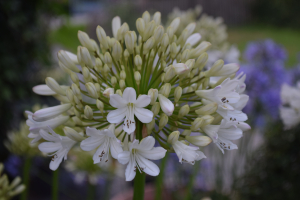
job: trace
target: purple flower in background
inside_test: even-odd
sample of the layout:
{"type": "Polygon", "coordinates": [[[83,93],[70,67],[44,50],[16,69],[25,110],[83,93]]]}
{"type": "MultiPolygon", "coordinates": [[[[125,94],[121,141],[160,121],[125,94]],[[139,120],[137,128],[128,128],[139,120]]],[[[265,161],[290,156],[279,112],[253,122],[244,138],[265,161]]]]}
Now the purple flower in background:
{"type": "Polygon", "coordinates": [[[10,155],[6,161],[4,162],[5,168],[5,169],[11,176],[15,177],[21,175],[22,163],[22,159],[18,156],[14,155],[10,155]]]}
{"type": "Polygon", "coordinates": [[[286,72],[285,67],[285,61],[287,57],[287,54],[284,48],[271,40],[266,40],[264,41],[252,42],[248,44],[247,48],[244,53],[244,58],[246,61],[246,63],[241,65],[240,71],[246,72],[247,76],[246,82],[247,86],[246,93],[251,97],[245,109],[246,114],[255,114],[261,120],[253,122],[259,127],[263,127],[267,120],[262,118],[267,117],[271,117],[272,119],[276,119],[279,117],[278,108],[280,104],[280,88],[283,83],[290,83],[291,78],[289,73],[286,72]]]}

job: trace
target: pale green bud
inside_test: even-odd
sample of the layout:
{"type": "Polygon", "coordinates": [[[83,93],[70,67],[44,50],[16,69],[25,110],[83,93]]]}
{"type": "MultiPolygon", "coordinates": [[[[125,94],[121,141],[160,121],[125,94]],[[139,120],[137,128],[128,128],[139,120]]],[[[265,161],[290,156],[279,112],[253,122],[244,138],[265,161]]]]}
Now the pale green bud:
{"type": "Polygon", "coordinates": [[[114,88],[108,88],[104,90],[103,95],[108,98],[110,98],[110,95],[114,94],[114,88]]]}
{"type": "Polygon", "coordinates": [[[164,52],[169,44],[169,38],[167,33],[164,33],[161,41],[161,48],[163,52],[164,52]]]}
{"type": "Polygon", "coordinates": [[[96,83],[94,84],[97,91],[99,94],[101,91],[101,87],[99,83],[96,83]]]}
{"type": "Polygon", "coordinates": [[[185,62],[185,64],[189,67],[187,68],[192,69],[194,67],[195,63],[195,59],[190,59],[185,62]]]}
{"type": "Polygon", "coordinates": [[[160,116],[159,125],[159,130],[161,130],[165,127],[168,122],[168,116],[164,113],[163,112],[160,116]]]}
{"type": "Polygon", "coordinates": [[[103,72],[105,76],[104,78],[106,79],[108,74],[110,71],[110,69],[108,65],[106,63],[103,68],[103,72]]]}
{"type": "Polygon", "coordinates": [[[115,76],[112,76],[111,79],[111,83],[114,88],[117,83],[117,80],[115,76]]]}
{"type": "Polygon", "coordinates": [[[140,35],[144,35],[143,34],[145,30],[145,22],[142,18],[138,18],[136,22],[136,26],[138,31],[140,35]]]}
{"type": "Polygon", "coordinates": [[[112,49],[114,45],[117,40],[114,38],[110,38],[109,41],[109,45],[112,49]]]}
{"type": "Polygon", "coordinates": [[[90,106],[86,105],[84,110],[84,114],[87,119],[93,119],[93,112],[90,106]]]}
{"type": "Polygon", "coordinates": [[[166,67],[166,61],[161,61],[161,65],[162,69],[165,69],[166,67]]]}
{"type": "Polygon", "coordinates": [[[130,55],[129,51],[126,49],[124,51],[124,56],[125,60],[128,60],[128,58],[130,55]]]}
{"type": "Polygon", "coordinates": [[[123,69],[120,73],[120,78],[124,80],[126,79],[126,73],[123,69]]]}
{"type": "Polygon", "coordinates": [[[66,52],[62,50],[61,49],[58,53],[58,58],[61,63],[66,67],[70,69],[70,70],[75,72],[77,73],[81,72],[80,71],[75,64],[70,58],[66,52]]]}
{"type": "Polygon", "coordinates": [[[80,47],[80,55],[82,60],[84,64],[90,68],[94,67],[93,66],[93,65],[88,49],[84,47],[80,47]]]}
{"type": "Polygon", "coordinates": [[[205,126],[211,124],[213,122],[214,118],[214,117],[210,115],[206,115],[201,117],[203,120],[203,121],[201,126],[205,126]]]}
{"type": "Polygon", "coordinates": [[[188,73],[190,68],[188,67],[189,66],[183,63],[175,63],[177,64],[173,64],[172,67],[177,75],[181,75],[186,74],[188,73]]]}
{"type": "Polygon", "coordinates": [[[78,132],[71,128],[66,126],[66,127],[63,128],[65,135],[71,139],[75,141],[80,142],[84,140],[85,139],[87,139],[78,133],[78,132]]]}
{"type": "Polygon", "coordinates": [[[76,96],[81,95],[81,93],[79,87],[75,84],[73,83],[71,86],[73,92],[76,96]]]}
{"type": "Polygon", "coordinates": [[[94,68],[98,73],[102,73],[101,72],[103,68],[103,64],[100,58],[96,58],[95,60],[95,64],[94,68]]]}
{"type": "Polygon", "coordinates": [[[164,27],[160,25],[155,29],[154,33],[155,45],[156,45],[161,41],[164,34],[164,27]]]}
{"type": "Polygon", "coordinates": [[[195,110],[196,114],[201,115],[209,115],[215,113],[218,107],[218,104],[214,102],[215,103],[211,103],[204,106],[197,110],[195,110]]]}
{"type": "Polygon", "coordinates": [[[201,127],[203,120],[202,118],[196,118],[191,124],[190,130],[191,128],[192,131],[196,131],[197,130],[201,127]]]}
{"type": "Polygon", "coordinates": [[[177,53],[177,46],[175,42],[174,41],[171,45],[170,52],[171,57],[174,59],[177,53]]]}
{"type": "Polygon", "coordinates": [[[205,76],[208,77],[215,76],[215,74],[219,73],[217,72],[221,70],[224,65],[224,61],[220,59],[221,60],[217,60],[209,70],[205,72],[205,76]]]}
{"type": "Polygon", "coordinates": [[[160,78],[163,83],[165,79],[165,73],[162,73],[161,77],[160,78]]]}
{"type": "Polygon", "coordinates": [[[97,108],[101,111],[102,114],[103,112],[104,106],[103,102],[98,99],[97,98],[96,104],[97,108]]]}
{"type": "Polygon", "coordinates": [[[80,110],[82,107],[82,103],[81,103],[79,98],[77,97],[79,96],[74,96],[74,101],[76,105],[81,105],[80,110]]]}
{"type": "Polygon", "coordinates": [[[92,78],[89,70],[87,67],[83,67],[82,70],[83,77],[86,83],[87,82],[92,82],[92,78]]]}
{"type": "Polygon", "coordinates": [[[175,71],[174,67],[168,67],[168,68],[164,76],[163,82],[164,80],[164,82],[168,82],[176,75],[176,71],[175,71]]]}
{"type": "Polygon", "coordinates": [[[112,58],[109,52],[106,52],[104,55],[104,63],[105,63],[109,66],[111,66],[112,62],[112,58]]]}
{"type": "Polygon", "coordinates": [[[82,125],[82,121],[78,118],[75,116],[73,118],[72,116],[72,120],[76,123],[74,124],[81,125],[82,125]]]}
{"type": "Polygon", "coordinates": [[[181,107],[179,111],[178,118],[182,118],[183,117],[189,113],[190,109],[189,105],[185,105],[181,107]]]}
{"type": "Polygon", "coordinates": [[[90,50],[91,51],[95,51],[93,44],[91,40],[88,35],[87,33],[86,35],[86,33],[79,30],[78,33],[78,38],[80,42],[82,45],[83,46],[90,50]]]}
{"type": "Polygon", "coordinates": [[[212,44],[206,41],[204,41],[200,43],[196,48],[191,51],[191,57],[194,57],[195,58],[199,56],[204,52],[208,50],[211,45],[212,44]]]}
{"type": "Polygon", "coordinates": [[[135,71],[134,74],[134,78],[138,86],[140,84],[141,76],[140,72],[139,71],[135,71]]]}
{"type": "Polygon", "coordinates": [[[125,35],[125,41],[126,47],[129,53],[132,54],[134,53],[134,49],[136,40],[134,33],[134,31],[128,31],[125,35]]]}
{"type": "Polygon", "coordinates": [[[158,116],[158,114],[160,110],[160,103],[159,102],[155,102],[152,107],[151,110],[153,112],[153,116],[154,118],[157,114],[158,116]]]}
{"type": "Polygon", "coordinates": [[[74,94],[71,88],[67,88],[69,89],[66,89],[66,95],[70,102],[74,102],[74,94]]]}
{"type": "Polygon", "coordinates": [[[121,27],[118,29],[117,36],[117,40],[122,41],[123,41],[126,33],[127,32],[129,31],[129,27],[127,23],[123,23],[121,27]]]}
{"type": "Polygon", "coordinates": [[[144,56],[146,54],[153,48],[155,41],[154,37],[152,37],[148,39],[144,45],[143,50],[144,56]]]}
{"type": "Polygon", "coordinates": [[[81,118],[81,113],[76,109],[74,109],[74,112],[77,118],[78,117],[80,120],[81,118]]]}
{"type": "Polygon", "coordinates": [[[119,88],[116,92],[116,94],[120,95],[121,96],[122,96],[122,92],[119,88]]]}
{"type": "Polygon", "coordinates": [[[68,74],[70,74],[74,72],[72,71],[68,68],[61,62],[59,60],[59,66],[62,70],[68,74]]]}
{"type": "Polygon", "coordinates": [[[154,128],[155,124],[155,120],[154,118],[151,122],[146,124],[147,132],[147,133],[149,136],[154,128]]]}
{"type": "Polygon", "coordinates": [[[190,50],[189,49],[185,49],[187,50],[184,50],[181,56],[181,62],[186,62],[189,58],[190,54],[190,50]]]}
{"type": "Polygon", "coordinates": [[[159,12],[155,12],[154,16],[153,14],[153,19],[155,22],[157,26],[161,24],[161,13],[159,12]]]}
{"type": "Polygon", "coordinates": [[[141,70],[142,62],[142,57],[141,59],[140,55],[136,55],[134,59],[134,62],[138,69],[139,70],[141,70]]]}
{"type": "Polygon", "coordinates": [[[96,88],[94,84],[90,82],[89,82],[85,84],[85,86],[88,92],[91,97],[97,99],[98,97],[98,93],[96,88]]]}
{"type": "Polygon", "coordinates": [[[70,75],[71,79],[73,82],[74,83],[78,85],[79,85],[79,79],[76,73],[72,72],[70,75]]]}
{"type": "Polygon", "coordinates": [[[189,136],[191,134],[191,130],[185,130],[180,134],[184,136],[189,136]]]}
{"type": "Polygon", "coordinates": [[[176,131],[172,132],[168,137],[167,143],[168,141],[168,143],[173,145],[176,141],[177,143],[180,133],[179,131],[176,131]]]}
{"type": "Polygon", "coordinates": [[[122,78],[119,82],[119,87],[120,85],[121,90],[124,90],[126,86],[125,82],[122,78]]]}
{"type": "Polygon", "coordinates": [[[173,39],[174,34],[175,32],[173,28],[172,27],[168,27],[166,31],[167,34],[170,41],[170,43],[173,39]]]}
{"type": "Polygon", "coordinates": [[[171,84],[169,83],[165,83],[161,88],[159,91],[159,94],[161,94],[165,96],[166,97],[168,97],[170,93],[171,89],[171,84]]]}
{"type": "Polygon", "coordinates": [[[45,80],[45,81],[47,85],[50,89],[58,94],[65,96],[66,95],[66,91],[52,78],[51,77],[47,77],[45,80]]]}
{"type": "Polygon", "coordinates": [[[143,34],[143,41],[145,41],[150,37],[153,35],[154,30],[156,26],[155,21],[152,20],[151,22],[147,23],[146,24],[145,30],[143,34]]]}
{"type": "Polygon", "coordinates": [[[173,32],[176,32],[179,26],[180,22],[180,18],[178,17],[176,18],[171,22],[169,27],[173,27],[171,28],[175,31],[173,32]]]}
{"type": "Polygon", "coordinates": [[[107,40],[106,34],[103,28],[98,25],[96,31],[97,36],[100,43],[103,47],[105,49],[109,49],[109,44],[107,40]]]}
{"type": "Polygon", "coordinates": [[[212,142],[211,138],[206,136],[186,136],[185,139],[192,144],[196,146],[201,146],[199,147],[206,146],[212,142]]]}
{"type": "Polygon", "coordinates": [[[148,11],[145,11],[142,15],[142,17],[146,24],[150,21],[150,15],[148,11]]]}
{"type": "Polygon", "coordinates": [[[177,86],[174,92],[174,101],[177,102],[178,102],[181,97],[182,93],[182,89],[179,85],[178,88],[177,86]]]}
{"type": "Polygon", "coordinates": [[[156,102],[158,95],[158,90],[156,89],[151,89],[153,88],[149,89],[148,94],[150,96],[151,100],[150,104],[153,105],[154,105],[155,101],[156,102]]]}
{"type": "Polygon", "coordinates": [[[97,52],[99,52],[99,47],[96,41],[92,39],[90,39],[90,40],[92,44],[92,49],[93,47],[92,51],[97,52]]]}
{"type": "Polygon", "coordinates": [[[117,41],[116,40],[113,46],[112,55],[116,61],[119,61],[121,59],[122,55],[122,48],[119,42],[117,41]]]}

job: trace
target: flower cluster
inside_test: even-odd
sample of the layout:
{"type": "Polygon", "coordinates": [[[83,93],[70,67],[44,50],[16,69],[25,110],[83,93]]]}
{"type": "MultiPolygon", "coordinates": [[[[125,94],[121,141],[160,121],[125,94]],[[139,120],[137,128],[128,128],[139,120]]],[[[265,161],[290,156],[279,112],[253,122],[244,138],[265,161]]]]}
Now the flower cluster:
{"type": "Polygon", "coordinates": [[[0,164],[0,199],[4,199],[7,200],[11,199],[15,196],[19,194],[25,190],[25,185],[21,184],[21,179],[20,177],[16,177],[10,184],[9,181],[9,180],[6,174],[2,174],[2,173],[4,170],[4,166],[1,162],[0,164]]]}
{"type": "Polygon", "coordinates": [[[163,158],[167,151],[176,153],[180,162],[186,162],[192,164],[206,156],[198,149],[207,145],[213,141],[221,151],[234,149],[238,147],[230,141],[238,139],[249,126],[245,122],[248,116],[241,111],[249,99],[247,95],[241,94],[245,88],[245,76],[241,75],[234,77],[239,68],[238,64],[224,64],[224,60],[217,60],[209,70],[204,70],[208,57],[206,50],[212,45],[206,41],[199,42],[201,37],[199,33],[195,33],[196,23],[189,23],[177,37],[176,33],[180,23],[180,18],[174,19],[166,29],[161,24],[161,14],[157,11],[152,17],[147,11],[135,22],[138,33],[130,30],[127,23],[121,24],[121,18],[115,17],[112,21],[113,37],[107,36],[103,28],[98,25],[96,32],[100,45],[85,33],[79,30],[78,35],[79,41],[83,45],[78,47],[77,55],[62,50],[58,52],[59,65],[64,72],[68,73],[73,83],[69,86],[60,85],[51,77],[46,77],[46,85],[40,85],[33,88],[34,92],[41,95],[52,95],[61,101],[61,105],[42,109],[33,113],[28,112],[28,124],[30,132],[29,136],[36,142],[42,139],[47,141],[39,145],[40,151],[53,155],[50,165],[51,170],[56,170],[71,148],[79,145],[83,151],[95,151],[93,158],[94,163],[106,163],[110,155],[122,164],[127,164],[125,175],[128,182],[135,177],[137,170],[156,177],[159,173],[159,168],[151,160],[157,160],[163,158]],[[58,134],[52,130],[61,126],[65,135],[58,134]],[[196,132],[198,135],[190,136],[191,132],[196,132]],[[156,141],[161,147],[155,146],[156,141]]]}
{"type": "Polygon", "coordinates": [[[248,79],[246,80],[247,88],[247,93],[252,97],[245,109],[245,113],[252,113],[260,117],[258,122],[254,122],[258,125],[264,125],[262,121],[266,114],[270,116],[274,119],[279,118],[278,109],[280,105],[280,92],[278,89],[284,82],[289,83],[290,78],[289,77],[285,70],[284,62],[286,58],[286,52],[282,47],[271,40],[264,40],[266,41],[253,42],[249,44],[244,54],[245,59],[247,63],[242,65],[241,70],[247,74],[248,79]]]}
{"type": "Polygon", "coordinates": [[[287,84],[283,84],[281,88],[281,93],[280,91],[282,105],[281,105],[279,110],[280,112],[280,117],[283,122],[285,129],[290,129],[296,126],[300,123],[300,82],[298,82],[296,87],[292,87],[287,84]]]}

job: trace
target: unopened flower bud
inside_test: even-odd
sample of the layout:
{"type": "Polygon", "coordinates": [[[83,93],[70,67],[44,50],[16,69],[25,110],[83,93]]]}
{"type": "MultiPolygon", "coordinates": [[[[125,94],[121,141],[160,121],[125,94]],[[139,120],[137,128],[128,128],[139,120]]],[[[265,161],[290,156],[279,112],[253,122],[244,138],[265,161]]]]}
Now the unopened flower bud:
{"type": "Polygon", "coordinates": [[[196,118],[192,123],[190,128],[192,131],[196,131],[197,130],[201,127],[203,119],[201,118],[196,118]]]}
{"type": "Polygon", "coordinates": [[[94,84],[97,91],[99,94],[101,91],[101,87],[99,83],[96,83],[94,84]]]}
{"type": "Polygon", "coordinates": [[[152,37],[148,39],[144,45],[143,49],[143,53],[144,55],[148,53],[152,48],[154,45],[155,41],[154,37],[152,37]]]}
{"type": "Polygon", "coordinates": [[[208,60],[208,54],[205,52],[201,54],[198,58],[195,63],[195,67],[196,67],[201,71],[204,67],[206,64],[208,60]]]}
{"type": "Polygon", "coordinates": [[[199,56],[204,52],[208,50],[211,45],[212,44],[206,41],[204,41],[200,43],[196,48],[191,51],[191,57],[197,58],[199,56]]]}
{"type": "Polygon", "coordinates": [[[87,119],[93,119],[93,112],[90,106],[86,105],[84,110],[84,114],[87,119]]]}
{"type": "Polygon", "coordinates": [[[112,60],[111,56],[109,52],[106,52],[104,55],[104,63],[105,63],[109,66],[111,66],[112,62],[112,60]]]}
{"type": "Polygon", "coordinates": [[[87,33],[80,31],[78,31],[78,38],[80,42],[82,45],[83,46],[85,47],[91,51],[95,51],[93,44],[87,33]]]}
{"type": "Polygon", "coordinates": [[[101,72],[103,68],[103,64],[100,58],[96,58],[95,60],[95,64],[94,68],[98,73],[102,73],[101,72]]]}
{"type": "Polygon", "coordinates": [[[141,70],[142,62],[142,57],[141,59],[140,55],[136,55],[134,59],[134,62],[137,67],[138,70],[141,70]]]}
{"type": "Polygon", "coordinates": [[[182,89],[179,85],[178,88],[177,86],[174,92],[174,101],[177,102],[178,102],[181,97],[182,93],[182,89]]]}
{"type": "Polygon", "coordinates": [[[178,142],[178,140],[180,133],[179,131],[176,131],[172,132],[168,137],[167,143],[168,141],[168,143],[173,145],[177,140],[178,142]]]}
{"type": "Polygon", "coordinates": [[[119,42],[117,41],[116,40],[113,46],[112,55],[116,61],[119,61],[121,59],[122,55],[122,48],[119,42]]]}
{"type": "Polygon", "coordinates": [[[164,30],[163,26],[159,25],[154,31],[154,33],[155,45],[156,45],[161,41],[164,34],[164,30]]]}
{"type": "Polygon", "coordinates": [[[82,121],[77,117],[76,116],[72,117],[72,119],[75,123],[77,125],[82,125],[82,121]]]}
{"type": "Polygon", "coordinates": [[[159,12],[155,12],[154,16],[153,14],[153,19],[155,22],[157,26],[161,24],[161,13],[159,12]]]}
{"type": "Polygon", "coordinates": [[[168,97],[170,93],[171,89],[171,84],[169,83],[165,83],[161,88],[159,91],[159,94],[161,94],[165,96],[166,97],[168,97]]]}
{"type": "Polygon", "coordinates": [[[161,41],[161,48],[163,52],[164,52],[169,44],[169,38],[167,33],[164,33],[161,41]]]}
{"type": "Polygon", "coordinates": [[[216,76],[215,74],[218,74],[218,70],[219,72],[222,68],[224,64],[224,61],[222,60],[217,60],[209,70],[205,72],[205,76],[207,77],[216,76]]]}
{"type": "Polygon", "coordinates": [[[125,35],[125,41],[126,47],[129,53],[132,54],[134,53],[134,50],[136,39],[134,35],[134,31],[128,31],[125,35]]]}
{"type": "Polygon", "coordinates": [[[240,66],[238,64],[234,63],[229,63],[231,64],[227,64],[222,67],[222,69],[219,69],[221,70],[215,72],[214,75],[215,76],[229,76],[236,73],[239,70],[240,66]]]}
{"type": "Polygon", "coordinates": [[[187,130],[189,129],[185,130],[180,134],[184,136],[189,136],[191,134],[191,130],[187,130]]]}
{"type": "Polygon", "coordinates": [[[186,64],[182,63],[175,63],[177,64],[173,64],[173,68],[174,68],[176,74],[179,75],[184,74],[188,72],[189,72],[189,68],[186,64]]]}
{"type": "Polygon", "coordinates": [[[98,99],[97,98],[96,104],[97,108],[101,111],[102,114],[103,112],[104,106],[103,102],[98,99]]]}
{"type": "Polygon", "coordinates": [[[179,26],[180,22],[180,18],[178,17],[176,18],[171,22],[169,27],[173,27],[171,28],[175,31],[173,32],[176,32],[179,26]]]}
{"type": "Polygon", "coordinates": [[[60,50],[58,53],[58,58],[60,62],[62,62],[63,65],[68,68],[72,71],[76,72],[77,73],[81,72],[80,71],[75,64],[70,58],[66,52],[67,51],[60,50]]]}
{"type": "Polygon", "coordinates": [[[164,113],[163,112],[160,116],[159,125],[159,130],[161,130],[165,127],[168,122],[168,116],[164,113]]]}
{"type": "Polygon", "coordinates": [[[173,113],[174,109],[174,105],[168,98],[167,99],[164,95],[160,94],[158,96],[159,101],[162,111],[168,115],[169,116],[171,116],[173,113]]]}
{"type": "Polygon", "coordinates": [[[89,82],[85,84],[85,86],[88,92],[91,97],[97,99],[98,97],[98,93],[96,88],[94,84],[90,82],[89,82]]]}
{"type": "Polygon", "coordinates": [[[87,139],[78,133],[78,132],[71,128],[66,126],[66,127],[63,128],[65,135],[71,139],[75,141],[80,142],[84,140],[85,139],[87,139]]]}
{"type": "Polygon", "coordinates": [[[151,122],[146,124],[147,132],[149,136],[154,128],[155,124],[155,119],[151,119],[153,120],[151,122]]]}
{"type": "Polygon", "coordinates": [[[76,73],[75,74],[74,72],[70,74],[71,79],[73,82],[74,83],[77,85],[79,85],[79,79],[76,73]]]}
{"type": "Polygon", "coordinates": [[[128,58],[130,55],[129,51],[126,49],[124,51],[124,56],[125,60],[128,60],[128,58]]]}
{"type": "Polygon", "coordinates": [[[189,58],[190,54],[190,50],[189,49],[185,49],[182,54],[181,57],[181,62],[186,62],[189,58]]]}
{"type": "Polygon", "coordinates": [[[114,94],[114,88],[108,88],[104,90],[103,95],[108,98],[110,98],[110,95],[114,94]]]}
{"type": "Polygon", "coordinates": [[[81,94],[79,87],[75,84],[73,83],[71,86],[73,92],[76,96],[81,94]]]}
{"type": "Polygon", "coordinates": [[[99,26],[97,26],[96,32],[98,39],[100,43],[103,47],[104,49],[108,49],[109,47],[109,45],[107,39],[106,34],[103,28],[99,26]]]}
{"type": "Polygon", "coordinates": [[[48,96],[54,95],[57,93],[53,91],[46,85],[38,85],[32,88],[33,92],[39,95],[48,96]]]}
{"type": "Polygon", "coordinates": [[[86,83],[87,82],[92,82],[92,78],[89,70],[87,67],[83,67],[82,70],[83,77],[86,83]]]}
{"type": "Polygon", "coordinates": [[[115,76],[112,76],[111,79],[111,83],[114,88],[117,83],[117,80],[115,76]]]}
{"type": "Polygon", "coordinates": [[[174,41],[171,45],[170,52],[171,57],[174,59],[177,54],[177,47],[175,42],[174,41]]]}
{"type": "Polygon", "coordinates": [[[124,80],[126,79],[126,73],[123,69],[120,73],[120,78],[124,80]]]}
{"type": "Polygon", "coordinates": [[[156,115],[158,115],[158,114],[160,110],[160,106],[159,102],[155,102],[152,107],[151,110],[153,113],[154,118],[156,115]]]}
{"type": "Polygon", "coordinates": [[[150,95],[151,100],[150,104],[153,105],[154,105],[155,101],[156,102],[158,95],[158,90],[157,89],[153,89],[151,88],[148,92],[149,97],[150,95]]]}
{"type": "Polygon", "coordinates": [[[216,112],[217,108],[218,108],[218,104],[214,102],[215,103],[211,103],[204,106],[197,110],[195,110],[196,114],[201,115],[209,115],[216,112]]]}
{"type": "Polygon", "coordinates": [[[138,18],[136,22],[136,26],[138,31],[140,35],[144,35],[143,34],[145,30],[145,22],[142,18],[138,18]]]}
{"type": "Polygon", "coordinates": [[[126,33],[129,31],[129,27],[127,23],[123,23],[121,27],[119,29],[117,33],[117,40],[119,41],[123,41],[126,33]]]}
{"type": "Polygon", "coordinates": [[[149,22],[150,22],[150,15],[148,11],[145,11],[142,15],[142,17],[146,24],[149,22]]]}
{"type": "Polygon", "coordinates": [[[66,94],[65,90],[52,78],[51,77],[47,77],[45,80],[46,83],[49,88],[56,93],[61,95],[65,96],[66,94]]]}
{"type": "Polygon", "coordinates": [[[90,68],[94,67],[93,66],[93,65],[88,49],[84,47],[80,47],[80,55],[82,60],[84,64],[90,68]]]}
{"type": "Polygon", "coordinates": [[[175,32],[173,28],[172,27],[168,27],[166,31],[167,34],[169,39],[170,43],[173,41],[173,37],[175,32]]]}
{"type": "Polygon", "coordinates": [[[68,74],[74,73],[74,72],[65,66],[62,62],[58,61],[59,65],[59,66],[62,70],[68,74]]]}
{"type": "Polygon", "coordinates": [[[191,35],[187,38],[186,43],[187,44],[191,44],[189,45],[193,46],[199,42],[201,38],[201,35],[199,33],[195,33],[191,35]]]}
{"type": "Polygon", "coordinates": [[[122,90],[124,90],[126,86],[125,82],[126,81],[122,79],[119,81],[119,85],[122,90]]]}
{"type": "Polygon", "coordinates": [[[110,69],[108,65],[106,63],[103,68],[103,72],[105,76],[104,78],[106,79],[108,74],[110,71],[110,69]]]}
{"type": "Polygon", "coordinates": [[[179,111],[178,118],[182,118],[183,117],[189,113],[190,109],[189,105],[185,105],[181,107],[179,111]]]}
{"type": "Polygon", "coordinates": [[[71,88],[67,88],[69,89],[66,89],[66,95],[70,102],[74,102],[74,94],[71,88]]]}
{"type": "MultiPolygon", "coordinates": [[[[152,21],[148,23],[146,21],[146,25],[145,30],[143,34],[143,41],[145,41],[150,37],[153,35],[154,30],[156,26],[155,21],[152,20],[152,21]]],[[[153,42],[155,42],[154,40],[153,42]]]]}
{"type": "Polygon", "coordinates": [[[196,146],[200,146],[201,147],[206,146],[212,142],[211,138],[206,136],[186,136],[185,139],[192,144],[196,146]]]}
{"type": "Polygon", "coordinates": [[[205,126],[211,124],[213,122],[214,118],[214,117],[210,115],[206,115],[201,117],[203,120],[203,121],[201,126],[205,126]]]}
{"type": "Polygon", "coordinates": [[[116,94],[120,95],[121,96],[122,96],[122,92],[119,88],[116,92],[116,94]]]}
{"type": "Polygon", "coordinates": [[[40,122],[48,120],[57,116],[69,110],[72,106],[69,102],[68,104],[64,104],[56,106],[45,108],[39,110],[35,112],[32,116],[32,118],[36,121],[40,122]]]}
{"type": "Polygon", "coordinates": [[[172,78],[176,75],[176,71],[175,71],[174,67],[171,66],[170,68],[169,66],[166,72],[163,80],[164,82],[168,82],[171,81],[172,78]]]}
{"type": "Polygon", "coordinates": [[[138,86],[140,84],[141,76],[140,72],[139,71],[135,71],[134,74],[134,78],[138,86]]]}

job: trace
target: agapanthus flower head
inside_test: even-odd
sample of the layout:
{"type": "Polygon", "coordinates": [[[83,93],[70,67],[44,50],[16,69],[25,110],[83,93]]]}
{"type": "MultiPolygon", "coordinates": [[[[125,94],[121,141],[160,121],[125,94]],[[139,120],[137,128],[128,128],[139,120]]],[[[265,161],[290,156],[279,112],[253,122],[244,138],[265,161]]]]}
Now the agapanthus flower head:
{"type": "MultiPolygon", "coordinates": [[[[204,126],[213,125],[218,126],[222,120],[231,121],[236,129],[243,130],[237,125],[248,118],[241,110],[248,101],[247,95],[240,94],[244,85],[244,79],[239,76],[234,78],[239,66],[235,64],[224,65],[223,60],[217,60],[210,70],[203,70],[208,58],[207,50],[212,45],[206,41],[199,42],[201,37],[200,33],[193,34],[195,30],[195,22],[188,24],[179,35],[175,35],[180,24],[180,18],[174,19],[167,28],[162,26],[159,11],[152,16],[146,11],[136,22],[137,32],[131,31],[127,23],[121,23],[120,17],[115,17],[112,22],[114,37],[109,37],[101,26],[96,27],[96,33],[100,44],[90,38],[86,33],[79,31],[78,36],[82,46],[78,47],[77,56],[62,50],[58,52],[59,64],[63,71],[69,75],[73,83],[69,86],[61,86],[52,78],[46,77],[46,85],[35,87],[34,91],[41,95],[56,95],[62,104],[29,114],[29,123],[30,129],[37,140],[42,138],[47,141],[39,145],[40,150],[54,155],[50,164],[50,168],[55,170],[62,161],[67,158],[68,151],[80,143],[81,150],[88,151],[95,151],[93,157],[94,163],[105,162],[111,156],[123,164],[128,164],[125,174],[128,181],[134,178],[137,170],[155,176],[159,174],[159,168],[149,160],[155,160],[163,158],[167,151],[177,153],[180,162],[186,162],[192,164],[206,156],[198,149],[207,145],[214,139],[205,131],[204,126]],[[51,129],[63,127],[65,136],[57,133],[51,129]],[[195,137],[190,136],[191,131],[200,133],[195,137]],[[161,147],[154,146],[156,140],[161,147]]],[[[239,137],[227,137],[231,140],[239,137]]]]}

